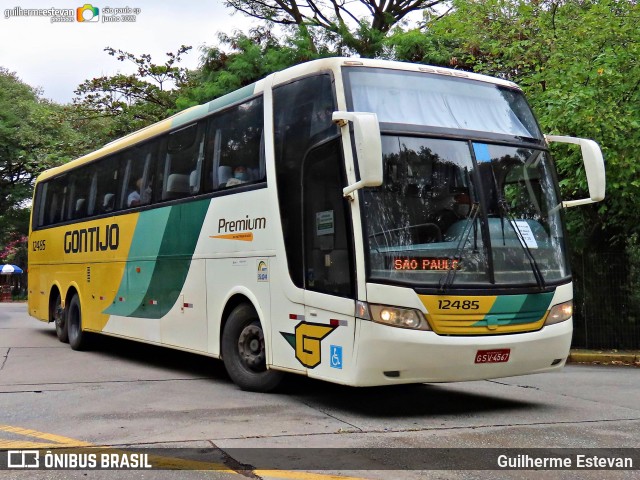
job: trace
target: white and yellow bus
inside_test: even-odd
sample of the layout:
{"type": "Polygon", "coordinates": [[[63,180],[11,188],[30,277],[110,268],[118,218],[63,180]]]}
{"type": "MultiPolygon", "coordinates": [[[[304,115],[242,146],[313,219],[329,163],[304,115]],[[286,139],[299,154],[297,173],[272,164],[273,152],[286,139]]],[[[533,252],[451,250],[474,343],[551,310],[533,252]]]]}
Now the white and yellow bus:
{"type": "Polygon", "coordinates": [[[98,333],[184,350],[222,359],[231,378],[243,389],[265,391],[275,388],[285,371],[352,386],[477,380],[561,369],[568,356],[572,333],[572,287],[563,222],[563,208],[604,198],[604,164],[599,147],[591,140],[543,135],[520,89],[511,82],[456,70],[377,60],[330,58],[292,67],[206,104],[192,108],[121,139],[65,165],[44,172],[36,182],[31,224],[29,271],[29,314],[43,321],[54,322],[59,339],[78,351],[86,347],[89,334],[98,333]],[[562,203],[548,142],[578,143],[585,162],[590,198],[562,203]]]}

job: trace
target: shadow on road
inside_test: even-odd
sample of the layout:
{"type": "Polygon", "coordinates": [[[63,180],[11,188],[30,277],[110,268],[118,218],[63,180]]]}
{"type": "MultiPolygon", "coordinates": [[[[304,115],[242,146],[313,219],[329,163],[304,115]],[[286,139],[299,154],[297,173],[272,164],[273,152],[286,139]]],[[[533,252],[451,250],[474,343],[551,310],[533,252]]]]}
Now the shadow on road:
{"type": "MultiPolygon", "coordinates": [[[[276,392],[268,395],[282,396],[295,399],[314,408],[330,411],[336,411],[368,417],[408,418],[415,417],[453,415],[478,415],[490,412],[509,412],[536,409],[537,403],[502,398],[497,392],[494,396],[464,390],[465,383],[400,385],[392,386],[355,388],[311,379],[307,377],[289,374],[276,392]]],[[[91,346],[92,354],[174,371],[178,374],[187,374],[209,379],[213,382],[231,383],[221,360],[173,349],[101,335],[93,335],[91,346]]],[[[55,330],[51,328],[36,331],[57,342],[55,330]]]]}

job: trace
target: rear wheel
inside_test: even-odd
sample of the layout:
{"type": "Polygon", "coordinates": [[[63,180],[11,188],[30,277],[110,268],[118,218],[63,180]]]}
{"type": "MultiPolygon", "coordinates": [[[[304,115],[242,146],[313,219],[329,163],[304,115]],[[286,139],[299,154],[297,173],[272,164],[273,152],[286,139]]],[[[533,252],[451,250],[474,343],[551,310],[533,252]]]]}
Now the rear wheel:
{"type": "Polygon", "coordinates": [[[59,293],[56,293],[55,299],[51,302],[49,315],[50,321],[54,322],[57,336],[60,341],[66,343],[68,342],[68,331],[65,313],[62,307],[61,297],[59,293]]]}
{"type": "Polygon", "coordinates": [[[68,330],[68,336],[70,345],[73,350],[83,350],[87,348],[88,342],[88,334],[82,330],[82,317],[80,301],[77,294],[72,297],[72,298],[67,307],[66,312],[66,322],[68,330]]]}
{"type": "Polygon", "coordinates": [[[268,392],[274,390],[282,380],[284,373],[266,369],[266,354],[263,330],[255,310],[247,304],[241,304],[232,311],[225,326],[222,337],[222,354],[225,367],[232,380],[243,390],[259,392],[268,392]]]}

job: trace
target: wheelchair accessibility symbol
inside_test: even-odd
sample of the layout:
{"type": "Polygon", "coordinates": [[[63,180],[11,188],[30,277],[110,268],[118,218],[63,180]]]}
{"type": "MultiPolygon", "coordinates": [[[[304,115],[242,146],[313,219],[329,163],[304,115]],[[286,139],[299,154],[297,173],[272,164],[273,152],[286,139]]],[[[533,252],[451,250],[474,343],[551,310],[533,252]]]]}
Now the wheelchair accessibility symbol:
{"type": "Polygon", "coordinates": [[[330,345],[330,364],[331,368],[342,369],[342,347],[335,345],[330,345]]]}

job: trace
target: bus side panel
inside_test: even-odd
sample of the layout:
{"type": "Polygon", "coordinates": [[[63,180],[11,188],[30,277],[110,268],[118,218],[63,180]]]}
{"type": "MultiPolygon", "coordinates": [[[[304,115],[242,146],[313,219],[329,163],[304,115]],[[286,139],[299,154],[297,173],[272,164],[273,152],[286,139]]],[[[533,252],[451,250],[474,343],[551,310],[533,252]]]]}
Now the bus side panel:
{"type": "Polygon", "coordinates": [[[163,345],[174,346],[206,353],[208,349],[207,342],[208,334],[207,321],[207,301],[205,279],[205,260],[191,260],[190,268],[183,288],[176,302],[171,310],[159,320],[161,338],[163,345]]]}
{"type": "Polygon", "coordinates": [[[272,342],[268,360],[271,365],[290,371],[306,374],[307,370],[295,357],[295,326],[303,320],[305,313],[304,304],[291,301],[287,296],[278,275],[289,275],[286,263],[275,258],[270,265],[270,274],[274,276],[271,291],[271,320],[270,325],[272,342]]]}
{"type": "Polygon", "coordinates": [[[221,322],[224,309],[229,299],[234,295],[242,295],[254,306],[261,320],[265,338],[265,344],[269,352],[271,343],[269,326],[270,322],[269,314],[270,310],[270,280],[268,276],[264,276],[265,268],[267,272],[272,259],[268,257],[248,256],[244,257],[217,259],[209,259],[206,263],[206,282],[208,310],[209,314],[208,319],[209,330],[208,341],[208,352],[215,356],[220,356],[221,322]]]}
{"type": "Polygon", "coordinates": [[[47,322],[49,321],[48,315],[49,289],[46,285],[43,273],[43,268],[39,265],[30,265],[29,270],[29,284],[28,307],[28,311],[30,315],[40,320],[47,322]]]}
{"type": "Polygon", "coordinates": [[[101,332],[110,317],[102,312],[115,303],[122,300],[116,297],[117,287],[117,283],[112,280],[115,278],[121,278],[126,264],[122,261],[113,261],[109,262],[93,263],[88,265],[85,272],[78,272],[77,279],[82,291],[83,327],[94,332],[101,332]]]}
{"type": "Polygon", "coordinates": [[[103,310],[119,300],[115,296],[124,274],[125,260],[129,251],[133,234],[139,215],[135,213],[115,217],[109,217],[73,224],[39,230],[31,232],[31,243],[38,245],[38,250],[30,252],[29,263],[31,272],[29,309],[31,314],[41,319],[48,318],[48,305],[50,293],[54,285],[58,285],[64,301],[71,286],[75,286],[80,296],[84,327],[94,331],[101,331],[109,317],[103,310]]]}
{"type": "Polygon", "coordinates": [[[206,259],[206,289],[208,336],[208,344],[207,351],[214,356],[220,356],[221,325],[224,310],[229,300],[236,294],[241,295],[248,299],[258,311],[265,330],[265,340],[269,343],[269,317],[270,305],[269,290],[271,278],[270,269],[270,263],[274,253],[274,239],[279,226],[279,219],[269,214],[270,192],[266,187],[237,193],[229,188],[229,194],[212,198],[209,208],[203,220],[199,239],[194,251],[194,259],[206,259]]]}

